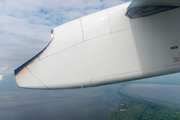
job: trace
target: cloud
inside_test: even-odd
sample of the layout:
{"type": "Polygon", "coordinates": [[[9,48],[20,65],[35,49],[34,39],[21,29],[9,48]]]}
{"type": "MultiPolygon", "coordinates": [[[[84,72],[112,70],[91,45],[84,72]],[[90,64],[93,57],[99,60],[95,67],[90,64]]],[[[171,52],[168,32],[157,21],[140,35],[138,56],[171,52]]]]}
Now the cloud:
{"type": "Polygon", "coordinates": [[[0,74],[6,75],[10,75],[13,74],[14,68],[7,66],[0,68],[0,74]]]}
{"type": "Polygon", "coordinates": [[[4,80],[3,79],[3,75],[0,75],[0,81],[4,80]]]}
{"type": "MultiPolygon", "coordinates": [[[[40,0],[36,1],[26,0],[27,1],[20,0],[14,1],[14,2],[10,0],[5,0],[7,1],[0,1],[0,6],[1,12],[0,10],[0,15],[11,17],[11,18],[6,21],[2,20],[6,23],[10,23],[8,22],[12,20],[19,21],[21,21],[23,25],[26,24],[30,24],[55,26],[71,20],[91,13],[89,10],[94,11],[92,10],[97,11],[120,4],[124,3],[126,1],[120,0],[89,0],[91,1],[83,0],[52,0],[54,1],[46,0],[40,0]],[[72,14],[70,13],[74,13],[75,14],[72,14]],[[66,15],[70,14],[72,15],[66,15]]],[[[19,23],[15,22],[14,23],[10,22],[12,24],[16,25],[19,23]]]]}

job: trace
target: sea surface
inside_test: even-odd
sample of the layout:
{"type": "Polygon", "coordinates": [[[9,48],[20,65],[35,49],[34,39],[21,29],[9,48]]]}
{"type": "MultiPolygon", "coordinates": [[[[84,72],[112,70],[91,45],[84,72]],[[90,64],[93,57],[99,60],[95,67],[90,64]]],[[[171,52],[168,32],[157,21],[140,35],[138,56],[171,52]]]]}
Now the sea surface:
{"type": "Polygon", "coordinates": [[[118,108],[118,102],[124,98],[123,96],[117,93],[121,92],[128,95],[133,97],[168,106],[180,109],[180,85],[151,84],[134,83],[130,82],[126,84],[122,83],[111,85],[96,87],[80,89],[56,90],[38,90],[24,89],[18,88],[14,80],[13,79],[5,80],[0,82],[0,120],[47,120],[51,119],[56,120],[108,120],[109,114],[118,108]],[[14,82],[14,84],[8,84],[14,82]]]}
{"type": "Polygon", "coordinates": [[[118,95],[118,91],[123,86],[120,84],[116,84],[114,85],[109,85],[100,87],[96,87],[80,89],[58,90],[37,90],[19,89],[21,88],[14,90],[0,91],[0,120],[50,120],[48,119],[57,120],[108,120],[108,118],[109,114],[115,110],[118,106],[118,102],[124,98],[124,97],[118,95]]]}

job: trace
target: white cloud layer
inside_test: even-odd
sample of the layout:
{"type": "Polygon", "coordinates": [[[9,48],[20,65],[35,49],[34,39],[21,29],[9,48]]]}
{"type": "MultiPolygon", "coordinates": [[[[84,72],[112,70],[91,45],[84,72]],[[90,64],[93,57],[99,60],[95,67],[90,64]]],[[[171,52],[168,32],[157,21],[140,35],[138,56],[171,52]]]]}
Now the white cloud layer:
{"type": "Polygon", "coordinates": [[[3,79],[3,75],[0,75],[0,81],[4,80],[3,79]]]}
{"type": "Polygon", "coordinates": [[[0,69],[0,74],[6,75],[10,75],[13,74],[14,68],[6,66],[1,68],[0,69]]]}

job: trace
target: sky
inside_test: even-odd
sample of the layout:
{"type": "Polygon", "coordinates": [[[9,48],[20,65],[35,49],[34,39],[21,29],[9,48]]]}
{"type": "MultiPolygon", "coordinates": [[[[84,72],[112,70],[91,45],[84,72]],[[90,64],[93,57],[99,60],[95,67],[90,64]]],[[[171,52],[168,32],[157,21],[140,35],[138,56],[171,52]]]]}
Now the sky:
{"type": "MultiPolygon", "coordinates": [[[[107,110],[102,113],[107,117],[109,113],[113,111],[118,102],[121,98],[115,94],[119,91],[120,84],[111,85],[93,88],[69,90],[36,90],[22,89],[17,86],[15,81],[14,74],[14,69],[18,68],[22,64],[31,58],[44,48],[50,41],[51,37],[51,33],[50,32],[53,28],[62,24],[78,18],[101,10],[121,4],[127,2],[127,0],[59,0],[0,0],[0,119],[19,120],[20,119],[56,119],[69,120],[73,118],[82,119],[91,119],[103,119],[98,117],[100,116],[94,111],[98,111],[107,110]],[[97,118],[93,118],[92,115],[96,117],[97,118]],[[82,113],[86,115],[82,115],[82,113]]],[[[179,78],[180,74],[178,74],[168,76],[168,79],[175,79],[179,78]]],[[[158,79],[164,79],[163,77],[158,79]]]]}

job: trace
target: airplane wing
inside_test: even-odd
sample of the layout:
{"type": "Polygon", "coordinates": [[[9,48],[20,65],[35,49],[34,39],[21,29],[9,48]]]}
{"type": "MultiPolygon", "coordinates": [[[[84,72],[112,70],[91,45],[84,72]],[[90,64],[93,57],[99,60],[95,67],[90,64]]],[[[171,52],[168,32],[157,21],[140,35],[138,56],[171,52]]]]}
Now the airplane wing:
{"type": "Polygon", "coordinates": [[[176,0],[135,0],[130,3],[130,2],[104,10],[78,19],[56,27],[51,31],[52,37],[51,41],[45,49],[44,49],[38,54],[15,70],[15,76],[18,86],[23,88],[42,89],[54,89],[77,88],[91,87],[135,80],[157,76],[180,72],[180,33],[179,35],[180,27],[180,7],[179,9],[180,2],[176,0]]]}
{"type": "Polygon", "coordinates": [[[174,9],[180,6],[180,1],[176,0],[133,0],[131,4],[129,5],[127,9],[126,16],[127,16],[131,19],[142,17],[144,17],[148,16],[162,12],[169,10],[174,9]]]}

